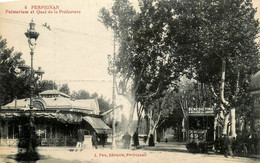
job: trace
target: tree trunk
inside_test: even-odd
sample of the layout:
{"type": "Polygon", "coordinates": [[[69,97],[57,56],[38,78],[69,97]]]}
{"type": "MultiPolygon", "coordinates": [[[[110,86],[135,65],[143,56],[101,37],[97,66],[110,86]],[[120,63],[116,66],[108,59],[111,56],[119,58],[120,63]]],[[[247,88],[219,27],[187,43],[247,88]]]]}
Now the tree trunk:
{"type": "Polygon", "coordinates": [[[186,140],[186,132],[187,126],[186,128],[187,122],[187,121],[185,117],[184,117],[182,121],[182,133],[183,137],[182,141],[185,142],[186,140]]]}
{"type": "Polygon", "coordinates": [[[244,117],[240,117],[239,120],[239,131],[242,132],[245,128],[245,122],[244,117]]]}
{"type": "MultiPolygon", "coordinates": [[[[154,143],[156,141],[155,137],[155,133],[158,126],[159,121],[162,113],[162,109],[160,112],[156,121],[154,123],[154,120],[152,118],[152,112],[154,111],[150,110],[150,117],[148,116],[150,120],[149,119],[150,123],[150,129],[148,135],[148,140],[149,140],[151,133],[154,137],[154,143]]],[[[149,141],[148,142],[149,144],[149,141]]]]}
{"type": "MultiPolygon", "coordinates": [[[[137,103],[133,102],[131,104],[130,112],[128,120],[128,126],[127,124],[128,128],[128,129],[125,130],[131,130],[132,127],[133,117],[135,109],[135,104],[137,103]]],[[[133,131],[128,131],[131,133],[133,133],[133,131]]]]}
{"type": "Polygon", "coordinates": [[[231,108],[230,110],[231,120],[231,128],[230,132],[231,130],[231,135],[232,137],[236,137],[236,121],[235,112],[235,108],[231,108]]]}
{"type": "Polygon", "coordinates": [[[152,118],[153,110],[151,110],[153,109],[149,110],[147,115],[149,120],[149,130],[146,144],[149,145],[149,141],[151,134],[154,135],[154,131],[156,126],[155,127],[155,123],[153,119],[152,118]]]}
{"type": "Polygon", "coordinates": [[[163,128],[163,133],[162,138],[166,137],[165,136],[165,132],[163,128]]]}
{"type": "Polygon", "coordinates": [[[138,105],[138,104],[137,102],[136,108],[137,112],[136,110],[138,120],[137,121],[137,126],[136,130],[139,134],[138,130],[139,131],[140,124],[142,116],[143,108],[143,107],[138,105]]]}
{"type": "Polygon", "coordinates": [[[228,127],[229,119],[230,115],[229,114],[225,114],[227,115],[224,115],[224,124],[222,134],[224,135],[228,135],[228,127]]]}
{"type": "Polygon", "coordinates": [[[154,142],[157,143],[157,129],[155,129],[154,132],[154,142]]]}
{"type": "Polygon", "coordinates": [[[214,140],[216,140],[217,134],[217,125],[218,127],[217,123],[219,123],[217,121],[219,117],[217,116],[219,115],[216,115],[214,121],[214,140]]]}
{"type": "MultiPolygon", "coordinates": [[[[230,113],[227,113],[227,107],[230,107],[230,105],[228,101],[226,101],[224,96],[225,90],[224,92],[225,85],[225,81],[226,65],[226,58],[223,57],[222,60],[221,81],[220,91],[221,107],[226,114],[225,113],[224,124],[223,131],[222,133],[226,135],[228,135],[229,134],[228,129],[228,125],[229,121],[230,113]]],[[[235,121],[233,124],[235,125],[235,121]]]]}
{"type": "MultiPolygon", "coordinates": [[[[139,130],[141,119],[141,110],[138,111],[138,106],[139,108],[138,104],[136,108],[137,110],[137,118],[138,118],[136,130],[137,134],[138,137],[139,134],[139,130]]],[[[139,139],[137,139],[137,143],[139,146],[139,139]]],[[[140,107],[139,109],[141,109],[140,107]]]]}
{"type": "Polygon", "coordinates": [[[220,99],[222,104],[224,104],[224,108],[225,107],[229,105],[228,101],[225,100],[224,94],[225,90],[224,92],[225,86],[225,79],[226,67],[226,63],[225,58],[222,58],[222,67],[221,78],[220,93],[220,99]]]}
{"type": "Polygon", "coordinates": [[[146,114],[145,118],[146,122],[146,133],[148,136],[150,129],[150,122],[148,121],[150,121],[148,116],[146,114]]]}

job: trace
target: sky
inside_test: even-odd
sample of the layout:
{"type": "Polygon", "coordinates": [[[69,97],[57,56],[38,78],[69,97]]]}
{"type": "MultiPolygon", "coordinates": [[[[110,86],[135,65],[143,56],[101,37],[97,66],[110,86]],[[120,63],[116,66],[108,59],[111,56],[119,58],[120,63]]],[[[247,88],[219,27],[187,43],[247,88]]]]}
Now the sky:
{"type": "Polygon", "coordinates": [[[6,3],[1,2],[0,25],[0,32],[3,37],[7,39],[8,47],[14,47],[15,51],[23,52],[22,58],[26,61],[26,64],[30,65],[30,51],[25,33],[29,27],[29,23],[32,19],[36,24],[36,30],[40,33],[35,50],[34,61],[34,68],[36,69],[40,66],[45,72],[43,79],[46,80],[53,80],[59,84],[68,83],[71,91],[83,89],[87,90],[91,93],[97,92],[100,96],[102,94],[106,97],[111,98],[112,82],[112,76],[108,75],[107,70],[108,63],[107,58],[107,54],[113,54],[113,36],[110,30],[106,29],[102,23],[98,21],[98,16],[99,10],[103,7],[108,7],[112,5],[112,0],[73,0],[28,0],[24,1],[20,0],[6,3]],[[57,13],[59,14],[49,13],[38,13],[40,11],[45,11],[45,9],[39,9],[40,6],[58,6],[57,13]],[[71,14],[59,13],[59,10],[67,10],[80,12],[80,14],[71,14]],[[9,13],[12,11],[30,11],[34,10],[34,13],[24,14],[21,13],[17,14],[9,13]],[[42,25],[46,23],[50,25],[50,31],[42,25]]]}
{"type": "MultiPolygon", "coordinates": [[[[107,54],[113,54],[113,35],[111,31],[105,27],[102,23],[98,21],[98,16],[99,10],[103,7],[109,8],[113,5],[113,0],[20,0],[16,1],[8,0],[0,0],[0,34],[7,39],[8,47],[14,47],[14,50],[23,53],[22,58],[26,61],[26,65],[30,65],[30,51],[25,33],[29,27],[29,23],[32,19],[36,24],[36,29],[40,34],[35,51],[34,60],[34,68],[41,67],[45,72],[42,80],[53,80],[59,84],[68,83],[71,91],[76,91],[82,89],[86,90],[92,93],[97,92],[100,96],[101,94],[109,100],[112,96],[112,77],[107,72],[108,63],[107,54]],[[46,10],[38,8],[42,6],[59,6],[56,10],[59,14],[51,13],[41,13],[46,10]],[[59,13],[59,10],[66,10],[80,12],[80,14],[71,14],[59,13]],[[34,13],[22,14],[17,14],[11,13],[11,10],[16,11],[34,11],[34,13]],[[51,31],[43,26],[46,23],[50,26],[51,31]]],[[[260,6],[260,0],[253,0],[254,7],[260,6]]],[[[259,11],[255,17],[260,18],[259,11]]],[[[137,5],[137,0],[132,1],[137,5]]]]}

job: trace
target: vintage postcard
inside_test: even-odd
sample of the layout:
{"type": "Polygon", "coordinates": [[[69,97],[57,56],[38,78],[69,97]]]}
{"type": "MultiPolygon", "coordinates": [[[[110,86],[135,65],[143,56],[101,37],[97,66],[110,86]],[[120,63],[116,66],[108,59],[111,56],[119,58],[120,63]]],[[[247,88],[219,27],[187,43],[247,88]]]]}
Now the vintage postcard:
{"type": "Polygon", "coordinates": [[[196,1],[188,0],[0,0],[0,162],[148,162],[259,162],[259,123],[259,69],[259,30],[260,4],[260,0],[200,0],[196,1]]]}

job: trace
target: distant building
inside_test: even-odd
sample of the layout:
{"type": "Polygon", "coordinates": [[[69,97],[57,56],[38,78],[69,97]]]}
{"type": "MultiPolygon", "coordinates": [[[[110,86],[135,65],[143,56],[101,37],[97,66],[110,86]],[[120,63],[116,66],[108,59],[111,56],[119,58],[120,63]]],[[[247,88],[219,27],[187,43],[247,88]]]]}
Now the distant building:
{"type": "MultiPolygon", "coordinates": [[[[36,128],[36,132],[40,145],[57,146],[67,146],[76,144],[76,140],[77,134],[78,129],[83,129],[86,136],[94,132],[101,133],[110,133],[111,129],[101,120],[102,116],[103,115],[99,115],[99,107],[97,99],[71,100],[69,96],[56,90],[48,90],[40,93],[38,98],[34,98],[34,102],[33,114],[35,122],[36,128]]],[[[30,99],[19,99],[12,102],[4,106],[0,110],[0,145],[16,145],[18,141],[17,139],[21,131],[21,127],[24,121],[28,120],[29,112],[29,107],[30,99]]]]}
{"type": "Polygon", "coordinates": [[[253,96],[253,126],[253,131],[257,133],[258,137],[260,137],[260,72],[259,70],[252,78],[250,84],[251,95],[253,96]]]}

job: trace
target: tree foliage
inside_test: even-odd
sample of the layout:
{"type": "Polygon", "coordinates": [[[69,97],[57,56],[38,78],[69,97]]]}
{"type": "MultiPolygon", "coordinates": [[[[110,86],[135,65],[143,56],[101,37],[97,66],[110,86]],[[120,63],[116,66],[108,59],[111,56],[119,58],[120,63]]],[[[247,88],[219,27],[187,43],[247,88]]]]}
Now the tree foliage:
{"type": "Polygon", "coordinates": [[[44,81],[39,81],[39,82],[36,88],[36,94],[37,94],[44,91],[49,90],[57,90],[58,87],[56,83],[52,80],[42,80],[44,81]]]}
{"type": "Polygon", "coordinates": [[[21,55],[22,57],[22,53],[18,52],[14,52],[14,48],[7,48],[7,41],[0,36],[0,88],[0,106],[2,106],[14,100],[14,98],[23,98],[28,97],[28,96],[30,92],[30,84],[28,80],[29,78],[28,74],[24,74],[20,75],[18,69],[17,70],[18,65],[24,64],[24,60],[22,60],[21,55]]]}
{"type": "MultiPolygon", "coordinates": [[[[152,1],[144,0],[140,1],[140,12],[136,12],[131,4],[128,0],[115,0],[111,10],[105,9],[101,9],[100,14],[100,21],[108,28],[112,29],[119,47],[115,60],[116,70],[117,75],[121,80],[118,86],[119,87],[118,91],[120,95],[126,95],[127,99],[131,102],[132,108],[132,113],[135,108],[137,108],[139,113],[141,111],[146,100],[159,99],[166,95],[167,90],[175,86],[175,81],[178,81],[180,75],[180,71],[178,66],[174,60],[173,50],[171,44],[165,40],[168,33],[168,26],[163,16],[165,14],[169,14],[169,5],[165,3],[162,4],[162,8],[160,8],[159,4],[154,5],[152,1]],[[139,101],[142,105],[135,106],[139,101]]],[[[132,118],[134,114],[130,114],[130,119],[132,118]]]]}
{"type": "Polygon", "coordinates": [[[78,90],[80,91],[75,92],[77,91],[73,91],[71,95],[72,98],[75,99],[88,99],[92,96],[90,96],[89,92],[88,92],[85,90],[78,90]]]}
{"type": "Polygon", "coordinates": [[[234,109],[236,108],[237,112],[241,113],[240,109],[250,102],[250,96],[248,88],[251,76],[258,71],[259,57],[258,45],[255,40],[259,31],[259,22],[255,18],[256,9],[252,8],[252,2],[247,0],[226,0],[206,1],[200,0],[198,1],[182,1],[176,2],[174,6],[177,18],[185,28],[185,32],[177,32],[177,37],[173,38],[179,44],[179,48],[176,54],[179,61],[186,59],[186,62],[182,62],[185,69],[189,70],[190,75],[200,82],[205,83],[212,86],[212,94],[216,97],[214,102],[218,104],[227,117],[228,120],[229,111],[231,114],[231,131],[235,137],[235,114],[234,109]]]}
{"type": "Polygon", "coordinates": [[[108,101],[103,95],[99,96],[98,93],[94,92],[94,93],[90,95],[90,93],[88,91],[84,90],[80,90],[78,91],[73,91],[71,97],[76,100],[79,99],[97,99],[99,106],[100,112],[102,112],[100,113],[105,112],[111,109],[112,109],[112,105],[109,99],[108,101]]]}
{"type": "Polygon", "coordinates": [[[214,85],[218,87],[221,79],[221,63],[223,58],[226,62],[226,75],[225,86],[226,94],[228,94],[228,100],[234,100],[231,95],[234,95],[237,90],[235,82],[239,80],[239,92],[237,95],[243,95],[247,88],[249,79],[257,70],[257,65],[259,62],[259,57],[258,46],[255,41],[258,31],[258,22],[254,17],[256,10],[252,7],[252,3],[246,0],[227,0],[205,1],[199,0],[201,1],[181,1],[175,5],[175,10],[179,20],[185,25],[186,32],[178,32],[177,38],[173,38],[179,45],[178,56],[178,60],[186,59],[188,63],[184,64],[186,69],[189,69],[195,79],[201,82],[214,85]],[[239,71],[239,79],[237,75],[239,71]]]}
{"type": "MultiPolygon", "coordinates": [[[[112,29],[119,46],[116,61],[116,74],[123,79],[119,84],[122,92],[129,90],[135,102],[139,102],[143,105],[150,101],[158,102],[155,106],[160,103],[160,99],[164,97],[170,89],[178,90],[177,84],[180,76],[185,75],[190,79],[194,79],[212,89],[211,96],[215,95],[214,102],[225,107],[227,113],[232,106],[238,108],[250,101],[248,87],[251,75],[258,71],[259,57],[258,45],[255,40],[259,31],[259,22],[255,18],[256,9],[252,8],[252,2],[248,0],[216,0],[212,1],[198,0],[194,1],[186,0],[139,0],[139,7],[140,11],[136,12],[128,0],[115,0],[111,10],[103,8],[100,12],[100,21],[107,27],[112,29]],[[128,81],[131,81],[131,87],[127,88],[128,81]]],[[[204,98],[196,98],[200,104],[207,102],[204,98]]],[[[154,111],[161,110],[157,107],[154,111]]],[[[207,103],[207,105],[212,105],[212,103],[207,103]]]]}
{"type": "Polygon", "coordinates": [[[69,87],[67,83],[63,84],[62,85],[59,90],[59,91],[64,93],[68,95],[70,95],[70,91],[69,87]]]}

